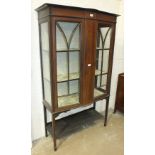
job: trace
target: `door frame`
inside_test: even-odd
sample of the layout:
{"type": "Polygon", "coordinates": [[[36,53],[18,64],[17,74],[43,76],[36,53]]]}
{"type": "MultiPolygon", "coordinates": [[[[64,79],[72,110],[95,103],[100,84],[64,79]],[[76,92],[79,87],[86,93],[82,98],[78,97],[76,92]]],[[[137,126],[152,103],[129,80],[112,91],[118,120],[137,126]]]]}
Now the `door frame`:
{"type": "Polygon", "coordinates": [[[62,17],[52,16],[51,19],[52,35],[51,33],[52,39],[51,37],[52,43],[51,41],[52,47],[52,58],[51,58],[53,66],[52,65],[53,72],[52,76],[53,80],[52,79],[53,89],[53,96],[55,96],[54,100],[53,101],[53,112],[60,112],[72,109],[72,108],[76,108],[81,106],[82,101],[82,97],[80,96],[83,94],[82,85],[81,87],[82,83],[81,80],[83,76],[83,70],[82,72],[83,67],[83,63],[82,59],[84,51],[84,19],[78,18],[62,17]],[[79,103],[71,105],[60,107],[58,107],[58,99],[57,78],[57,63],[56,46],[56,22],[59,22],[57,21],[66,22],[76,22],[80,23],[80,53],[79,51],[80,57],[80,70],[79,87],[80,85],[79,94],[79,103]]]}

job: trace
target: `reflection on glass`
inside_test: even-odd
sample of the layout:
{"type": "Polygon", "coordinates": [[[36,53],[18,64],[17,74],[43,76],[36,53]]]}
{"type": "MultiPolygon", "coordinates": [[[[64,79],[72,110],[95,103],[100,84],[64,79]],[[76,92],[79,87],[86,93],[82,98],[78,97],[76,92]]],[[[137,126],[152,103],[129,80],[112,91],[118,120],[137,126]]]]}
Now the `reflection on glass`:
{"type": "Polygon", "coordinates": [[[79,23],[62,22],[57,22],[56,27],[56,47],[57,51],[66,50],[70,49],[70,50],[74,49],[78,49],[80,48],[79,35],[80,32],[79,27],[79,23]]]}
{"type": "Polygon", "coordinates": [[[108,72],[109,60],[109,50],[104,50],[103,57],[103,62],[102,67],[103,65],[103,70],[106,74],[108,72]]]}
{"type": "Polygon", "coordinates": [[[58,102],[58,107],[61,107],[75,104],[79,103],[79,88],[80,68],[80,25],[79,23],[67,22],[60,22],[60,21],[56,23],[56,41],[57,61],[57,74],[58,102]]]}
{"type": "Polygon", "coordinates": [[[70,93],[70,94],[74,94],[79,92],[79,80],[72,80],[74,81],[69,81],[69,86],[70,88],[69,87],[70,93]]]}
{"type": "Polygon", "coordinates": [[[51,103],[51,95],[50,82],[45,79],[43,80],[44,84],[44,92],[45,100],[49,103],[51,103]]]}
{"type": "MultiPolygon", "coordinates": [[[[70,52],[69,55],[69,59],[70,57],[69,62],[69,69],[71,76],[73,74],[74,74],[78,73],[79,75],[79,69],[80,71],[79,66],[79,52],[70,52]]],[[[70,75],[69,79],[73,79],[72,78],[70,75]]]]}
{"type": "Polygon", "coordinates": [[[60,53],[62,52],[57,52],[57,77],[59,82],[62,78],[62,82],[63,81],[63,76],[65,79],[64,80],[67,80],[68,71],[67,52],[64,52],[60,53]]]}
{"type": "MultiPolygon", "coordinates": [[[[101,45],[104,46],[104,48],[110,48],[110,44],[111,34],[111,28],[109,27],[102,27],[101,29],[100,27],[100,32],[102,36],[104,44],[105,45],[101,45]]],[[[102,41],[102,40],[101,39],[101,41],[102,41]]]]}
{"type": "Polygon", "coordinates": [[[50,69],[49,56],[49,52],[44,52],[43,50],[42,54],[43,68],[43,77],[50,81],[50,69]]]}
{"type": "Polygon", "coordinates": [[[50,70],[49,55],[49,41],[48,26],[48,22],[40,24],[41,38],[41,50],[42,58],[43,74],[43,78],[44,94],[44,100],[50,104],[51,104],[51,92],[50,77],[50,70]]]}
{"type": "Polygon", "coordinates": [[[80,49],[80,42],[79,41],[80,37],[80,33],[78,32],[80,32],[79,27],[80,26],[76,25],[77,27],[74,28],[75,31],[74,30],[74,34],[72,40],[70,44],[70,49],[80,49]],[[76,28],[76,31],[75,29],[76,28]]]}
{"type": "Polygon", "coordinates": [[[61,82],[63,83],[59,83],[57,84],[58,92],[58,96],[63,96],[68,94],[68,86],[67,82],[61,82]]]}
{"type": "Polygon", "coordinates": [[[42,23],[41,26],[41,44],[42,50],[49,51],[49,40],[48,27],[48,23],[46,22],[47,23],[42,23]]]}
{"type": "Polygon", "coordinates": [[[79,80],[72,80],[74,81],[69,81],[69,87],[67,82],[58,83],[58,107],[64,106],[71,105],[78,103],[79,103],[79,80]]]}

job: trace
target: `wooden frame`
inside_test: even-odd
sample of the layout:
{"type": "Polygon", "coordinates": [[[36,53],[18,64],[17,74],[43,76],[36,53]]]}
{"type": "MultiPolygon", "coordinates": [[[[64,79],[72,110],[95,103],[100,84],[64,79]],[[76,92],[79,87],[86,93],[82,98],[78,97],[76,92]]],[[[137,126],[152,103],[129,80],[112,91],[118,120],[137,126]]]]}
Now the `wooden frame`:
{"type": "MultiPolygon", "coordinates": [[[[51,22],[52,20],[52,26],[53,30],[52,37],[55,38],[56,38],[56,22],[58,21],[73,22],[77,22],[81,24],[81,35],[83,32],[83,26],[84,22],[83,24],[84,21],[82,19],[78,19],[65,17],[52,17],[51,22]]],[[[52,112],[63,111],[76,107],[78,107],[81,105],[77,104],[73,105],[60,108],[58,108],[57,101],[58,103],[57,99],[54,104],[54,111],[52,112]]],[[[54,38],[53,40],[53,45],[54,45],[52,49],[52,50],[54,54],[53,58],[54,57],[56,58],[56,45],[55,47],[56,43],[54,38]]],[[[53,76],[56,76],[54,77],[55,81],[53,81],[55,84],[56,85],[57,82],[56,77],[57,70],[56,67],[56,63],[57,65],[56,59],[54,61],[55,65],[55,69],[54,67],[55,72],[53,76]]],[[[80,37],[81,47],[80,51],[83,53],[83,39],[82,34],[80,37]]],[[[54,97],[55,96],[57,96],[57,86],[55,86],[54,97]]],[[[82,67],[82,63],[80,63],[80,70],[82,67]]],[[[82,58],[82,54],[80,54],[80,59],[82,58]]],[[[82,76],[81,74],[80,74],[80,79],[82,79],[81,75],[82,76]]],[[[82,89],[80,91],[82,94],[82,89]]],[[[81,86],[81,81],[79,81],[80,83],[81,86]]],[[[81,99],[80,97],[80,101],[81,103],[81,99]]]]}
{"type": "MultiPolygon", "coordinates": [[[[89,9],[74,7],[55,5],[49,4],[45,4],[37,9],[38,13],[39,26],[40,44],[41,74],[42,80],[43,98],[44,110],[45,130],[45,134],[47,137],[47,125],[50,123],[47,123],[47,114],[46,110],[52,113],[52,134],[53,138],[54,150],[58,149],[57,148],[56,143],[56,137],[55,132],[56,128],[56,122],[55,118],[62,112],[68,111],[75,108],[82,107],[89,105],[93,103],[93,108],[90,109],[95,109],[97,100],[105,99],[106,101],[105,115],[104,124],[106,127],[107,123],[108,111],[110,92],[111,79],[113,59],[113,55],[115,36],[115,31],[116,19],[118,15],[105,12],[93,9],[89,9]],[[79,79],[80,91],[79,99],[80,103],[78,104],[70,105],[63,107],[58,107],[57,82],[57,66],[56,53],[57,55],[56,48],[56,21],[67,22],[75,22],[79,23],[80,27],[80,47],[79,51],[80,55],[80,75],[79,79]],[[98,27],[102,26],[102,25],[111,27],[112,31],[110,40],[109,55],[108,67],[107,78],[106,91],[103,91],[103,94],[96,97],[94,97],[94,91],[96,80],[95,81],[96,73],[96,64],[99,62],[96,59],[96,39],[98,44],[100,38],[95,35],[100,32],[98,32],[98,27]],[[45,99],[43,75],[42,47],[41,37],[41,33],[40,24],[48,22],[49,46],[50,77],[51,99],[51,106],[45,99]]],[[[68,57],[69,57],[69,43],[66,42],[67,47],[68,57]]],[[[69,85],[69,71],[68,73],[68,87],[69,85]]],[[[100,72],[102,78],[102,68],[100,72]]],[[[72,31],[72,36],[75,30],[72,31]]],[[[100,92],[103,89],[99,89],[100,92]]],[[[104,48],[101,52],[103,53],[104,48]]],[[[59,26],[60,30],[61,32],[61,28],[59,26]]]]}

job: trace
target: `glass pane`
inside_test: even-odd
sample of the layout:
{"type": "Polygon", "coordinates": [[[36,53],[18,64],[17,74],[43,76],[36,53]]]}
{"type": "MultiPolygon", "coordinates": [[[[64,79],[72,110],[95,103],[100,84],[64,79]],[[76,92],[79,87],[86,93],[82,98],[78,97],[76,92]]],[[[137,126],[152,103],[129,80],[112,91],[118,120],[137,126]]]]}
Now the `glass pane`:
{"type": "Polygon", "coordinates": [[[69,81],[69,87],[68,88],[68,83],[66,82],[64,82],[58,83],[58,96],[63,96],[68,94],[69,93],[70,94],[79,93],[79,80],[72,80],[74,81],[69,81]]]}
{"type": "Polygon", "coordinates": [[[107,79],[107,75],[99,75],[101,76],[96,76],[95,79],[95,86],[94,93],[94,97],[97,97],[101,95],[105,95],[104,94],[106,91],[107,79]]]}
{"type": "Polygon", "coordinates": [[[98,75],[103,74],[108,72],[108,68],[109,58],[109,50],[97,50],[96,53],[96,68],[95,75],[98,75]],[[102,69],[102,73],[101,71],[102,69]]]}
{"type": "Polygon", "coordinates": [[[97,59],[96,62],[97,60],[96,69],[97,69],[101,71],[101,66],[102,54],[102,50],[98,50],[100,51],[97,51],[98,57],[97,55],[97,59]]]}
{"type": "Polygon", "coordinates": [[[67,56],[67,52],[57,52],[57,81],[64,81],[68,79],[68,63],[67,58],[68,60],[67,56]]]}
{"type": "Polygon", "coordinates": [[[72,80],[74,81],[69,81],[69,86],[68,88],[68,84],[67,82],[59,83],[58,84],[58,107],[62,107],[64,106],[71,105],[79,103],[79,81],[77,80],[72,80]]]}
{"type": "Polygon", "coordinates": [[[101,80],[101,76],[97,76],[96,78],[97,84],[96,82],[96,87],[99,88],[100,86],[100,80],[101,82],[100,78],[101,80]]]}
{"type": "Polygon", "coordinates": [[[80,24],[76,24],[76,27],[77,25],[75,32],[74,30],[74,34],[70,44],[70,49],[80,49],[80,40],[79,42],[80,38],[80,33],[79,26],[78,25],[80,24]]]}
{"type": "Polygon", "coordinates": [[[80,44],[80,25],[79,23],[67,22],[60,22],[60,21],[56,23],[56,29],[57,29],[56,33],[56,37],[57,57],[57,74],[58,102],[58,107],[66,106],[75,104],[79,103],[79,87],[80,67],[80,48],[79,50],[80,44]]]}
{"type": "Polygon", "coordinates": [[[109,72],[108,71],[109,57],[109,50],[104,50],[103,55],[103,67],[102,71],[105,73],[109,72]]]}
{"type": "Polygon", "coordinates": [[[44,93],[45,99],[50,105],[51,103],[51,95],[50,82],[45,79],[43,80],[44,82],[44,93]]]}
{"type": "Polygon", "coordinates": [[[50,81],[50,69],[49,56],[49,52],[44,52],[43,50],[42,54],[43,68],[43,77],[50,81]]]}
{"type": "Polygon", "coordinates": [[[68,48],[73,49],[71,48],[75,49],[79,49],[79,23],[63,22],[57,22],[56,27],[56,49],[59,51],[64,50],[68,50],[68,48]]]}
{"type": "Polygon", "coordinates": [[[111,27],[110,27],[100,24],[98,29],[97,40],[96,58],[96,63],[95,78],[95,82],[94,97],[96,97],[102,95],[106,92],[107,80],[108,69],[109,63],[109,55],[110,47],[111,35],[112,30],[111,27]]]}
{"type": "Polygon", "coordinates": [[[59,29],[57,25],[56,27],[56,49],[59,50],[67,50],[67,46],[65,42],[66,42],[65,38],[64,38],[63,34],[59,29]]]}
{"type": "Polygon", "coordinates": [[[63,96],[68,94],[68,86],[67,82],[61,82],[63,83],[59,83],[57,84],[58,88],[57,86],[58,90],[58,96],[63,96]]]}
{"type": "Polygon", "coordinates": [[[79,80],[72,80],[74,81],[70,81],[69,84],[70,90],[69,88],[70,94],[79,93],[79,80]]]}
{"type": "Polygon", "coordinates": [[[49,56],[49,41],[48,26],[48,22],[40,24],[41,38],[41,52],[42,58],[43,74],[43,79],[44,93],[43,91],[44,95],[44,100],[46,100],[50,105],[51,103],[51,91],[50,76],[50,65],[49,61],[50,63],[49,56]]]}
{"type": "Polygon", "coordinates": [[[49,40],[48,27],[48,23],[46,22],[47,23],[42,23],[41,26],[41,44],[42,50],[50,51],[49,50],[49,40]]]}
{"type": "Polygon", "coordinates": [[[100,30],[101,34],[103,38],[103,45],[101,45],[105,48],[103,49],[107,48],[110,48],[110,44],[111,34],[111,28],[109,27],[101,27],[100,30]]]}
{"type": "Polygon", "coordinates": [[[96,76],[95,81],[96,79],[96,88],[101,88],[101,87],[106,85],[107,81],[107,75],[98,75],[100,76],[96,76]]]}
{"type": "Polygon", "coordinates": [[[70,52],[69,55],[69,71],[70,75],[69,73],[69,79],[74,79],[79,78],[79,69],[80,71],[79,64],[79,60],[80,62],[79,57],[79,52],[70,52]]]}
{"type": "Polygon", "coordinates": [[[102,79],[101,86],[105,86],[107,83],[107,75],[102,75],[102,79]]]}

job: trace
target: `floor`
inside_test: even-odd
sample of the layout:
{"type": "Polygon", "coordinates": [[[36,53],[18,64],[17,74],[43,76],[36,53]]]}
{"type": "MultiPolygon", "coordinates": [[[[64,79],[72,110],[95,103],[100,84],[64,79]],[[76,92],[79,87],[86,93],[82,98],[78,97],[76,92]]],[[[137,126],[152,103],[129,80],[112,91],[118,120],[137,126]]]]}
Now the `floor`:
{"type": "Polygon", "coordinates": [[[57,144],[58,148],[56,152],[53,151],[53,146],[51,136],[49,136],[46,138],[42,138],[34,142],[33,143],[32,151],[32,155],[123,155],[124,153],[124,118],[123,114],[116,112],[116,114],[113,114],[112,111],[109,115],[108,120],[108,125],[104,128],[103,119],[95,119],[95,123],[89,123],[92,125],[88,126],[90,125],[83,126],[83,129],[81,129],[75,132],[74,133],[58,139],[57,144]]]}

